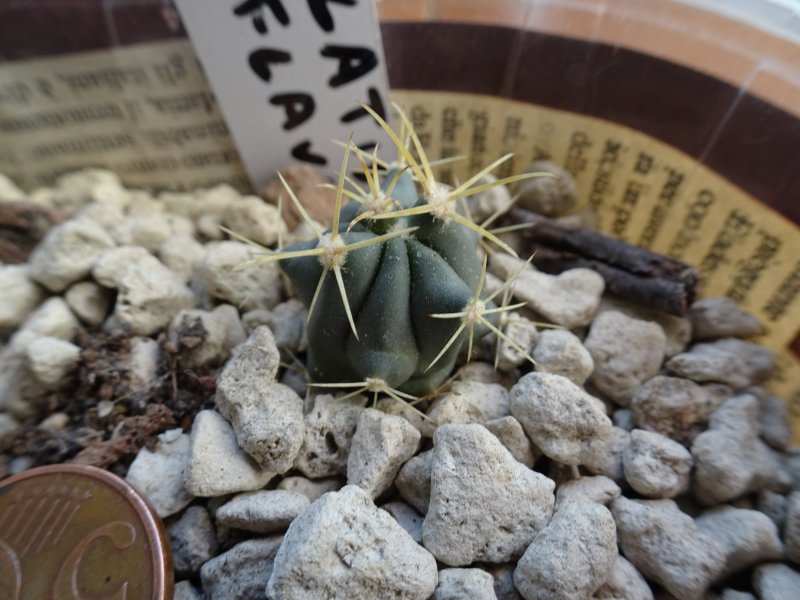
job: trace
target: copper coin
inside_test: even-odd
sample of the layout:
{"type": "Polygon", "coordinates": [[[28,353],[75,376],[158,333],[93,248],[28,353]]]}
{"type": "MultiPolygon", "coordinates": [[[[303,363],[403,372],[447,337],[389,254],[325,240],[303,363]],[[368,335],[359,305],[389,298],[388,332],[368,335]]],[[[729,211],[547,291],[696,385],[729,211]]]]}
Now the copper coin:
{"type": "Polygon", "coordinates": [[[137,492],[122,479],[104,470],[82,465],[57,465],[28,470],[0,483],[0,600],[168,600],[172,598],[173,574],[169,548],[163,524],[137,492]]]}

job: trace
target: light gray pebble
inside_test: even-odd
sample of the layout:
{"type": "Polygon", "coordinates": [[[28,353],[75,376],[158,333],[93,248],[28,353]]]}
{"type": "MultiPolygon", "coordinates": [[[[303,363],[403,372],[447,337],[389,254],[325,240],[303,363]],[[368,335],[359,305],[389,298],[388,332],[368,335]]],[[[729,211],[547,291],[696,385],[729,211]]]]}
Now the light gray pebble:
{"type": "Polygon", "coordinates": [[[374,408],[386,414],[391,415],[400,416],[410,423],[413,427],[422,433],[424,422],[423,413],[405,401],[387,396],[379,399],[374,408]]]}
{"type": "Polygon", "coordinates": [[[188,581],[180,581],[175,584],[173,595],[173,600],[203,600],[203,595],[188,581]]]}
{"type": "Polygon", "coordinates": [[[617,555],[610,576],[606,581],[594,594],[593,599],[598,600],[653,600],[653,593],[645,579],[635,566],[621,555],[617,555]]]}
{"type": "Polygon", "coordinates": [[[179,519],[168,526],[173,564],[176,573],[181,576],[190,576],[198,571],[203,564],[218,554],[218,545],[215,528],[207,509],[201,506],[189,506],[179,519]]]}
{"type": "Polygon", "coordinates": [[[632,562],[644,575],[665,587],[675,597],[687,600],[699,600],[724,567],[725,556],[712,539],[700,531],[693,519],[681,511],[673,500],[630,500],[620,496],[612,505],[612,512],[616,522],[619,545],[626,558],[632,562]]]}
{"type": "Polygon", "coordinates": [[[484,424],[487,429],[496,436],[517,461],[531,469],[541,453],[531,442],[525,433],[520,423],[511,415],[489,421],[484,424]]]}
{"type": "Polygon", "coordinates": [[[47,299],[36,308],[21,325],[16,334],[25,332],[53,337],[69,341],[75,336],[80,325],[77,319],[63,299],[56,296],[47,299]]]}
{"type": "Polygon", "coordinates": [[[217,523],[227,527],[245,530],[261,534],[282,532],[286,530],[292,521],[308,507],[310,503],[307,497],[297,492],[282,490],[263,490],[243,493],[235,496],[217,510],[215,514],[217,523]]]}
{"type": "Polygon", "coordinates": [[[184,282],[189,282],[202,260],[205,252],[204,247],[192,235],[172,235],[158,247],[158,256],[162,263],[166,266],[184,282]]]}
{"type": "Polygon", "coordinates": [[[498,370],[509,373],[529,359],[519,349],[523,349],[529,356],[539,335],[536,325],[525,317],[514,312],[504,315],[504,324],[502,328],[503,333],[515,343],[517,347],[502,339],[498,343],[497,336],[493,336],[495,344],[500,344],[495,347],[498,370]]]}
{"type": "Polygon", "coordinates": [[[716,578],[721,579],[760,563],[780,559],[783,554],[783,548],[776,525],[765,515],[757,511],[724,506],[720,506],[704,513],[695,520],[699,529],[714,541],[724,554],[726,559],[725,566],[716,578]]]}
{"type": "Polygon", "coordinates": [[[521,596],[514,585],[513,578],[513,574],[515,567],[515,563],[507,563],[499,565],[488,565],[487,567],[494,580],[494,590],[498,600],[523,600],[521,596]]]}
{"type": "Polygon", "coordinates": [[[612,480],[604,476],[583,476],[558,486],[556,494],[555,511],[566,503],[575,501],[592,502],[608,506],[620,495],[621,491],[618,485],[612,480]]]}
{"type": "Polygon", "coordinates": [[[589,472],[595,475],[602,475],[607,477],[621,485],[625,480],[623,462],[623,455],[625,450],[630,442],[630,432],[619,427],[613,427],[610,437],[610,441],[603,449],[587,459],[583,464],[589,472]]]}
{"type": "Polygon", "coordinates": [[[622,406],[627,406],[633,394],[644,382],[658,374],[663,360],[666,342],[666,337],[661,327],[654,323],[633,318],[616,311],[607,311],[602,313],[593,321],[588,335],[584,341],[584,345],[594,359],[594,371],[591,378],[592,383],[603,393],[622,406]]]}
{"type": "Polygon", "coordinates": [[[81,348],[70,342],[48,336],[39,336],[32,340],[25,348],[25,354],[27,366],[29,373],[44,390],[49,391],[57,390],[72,372],[77,369],[80,358],[81,348]]]}
{"type": "Polygon", "coordinates": [[[155,254],[164,242],[175,236],[192,236],[194,232],[194,227],[191,221],[185,217],[179,215],[167,214],[156,214],[128,216],[113,226],[109,232],[119,246],[127,245],[140,246],[155,254]]]}
{"type": "Polygon", "coordinates": [[[212,410],[203,410],[196,415],[190,437],[190,453],[189,466],[185,475],[186,488],[195,496],[208,497],[238,492],[255,490],[263,487],[274,477],[275,473],[263,470],[239,447],[232,427],[220,414],[212,410]]]}
{"type": "Polygon", "coordinates": [[[337,491],[346,484],[341,478],[330,478],[317,480],[313,480],[300,476],[292,476],[282,479],[278,484],[277,489],[295,492],[302,494],[308,498],[310,502],[314,502],[325,493],[332,491],[337,491]]]}
{"type": "Polygon", "coordinates": [[[226,552],[210,560],[203,565],[200,572],[202,585],[206,600],[251,600],[257,598],[263,598],[268,581],[272,573],[275,559],[283,540],[283,536],[276,535],[265,538],[248,540],[238,544],[226,552]]]}
{"type": "Polygon", "coordinates": [[[65,293],[64,298],[70,308],[81,321],[89,325],[98,325],[104,321],[110,309],[113,298],[109,290],[105,289],[91,281],[82,281],[72,285],[65,293]]]}
{"type": "Polygon", "coordinates": [[[777,454],[759,439],[759,402],[753,395],[739,395],[722,404],[711,416],[709,430],[697,436],[692,445],[691,451],[695,462],[692,490],[697,499],[708,506],[731,500],[747,493],[758,490],[774,481],[779,467],[777,454]]]}
{"type": "Polygon", "coordinates": [[[72,219],[64,222],[50,229],[28,259],[30,277],[52,292],[61,292],[74,283],[86,277],[90,272],[96,259],[116,245],[113,239],[102,227],[87,219],[72,219]]]}
{"type": "Polygon", "coordinates": [[[765,442],[778,451],[786,451],[792,442],[793,434],[791,427],[791,420],[787,404],[777,396],[761,388],[751,388],[747,391],[755,394],[759,398],[760,404],[760,435],[765,442]]]}
{"type": "Polygon", "coordinates": [[[184,310],[175,315],[169,326],[168,333],[177,344],[182,336],[199,337],[199,344],[190,348],[181,348],[181,363],[190,368],[221,365],[229,357],[232,349],[245,341],[245,333],[236,308],[228,304],[223,304],[210,311],[195,309],[184,310]]]}
{"type": "Polygon", "coordinates": [[[702,386],[688,379],[659,375],[652,378],[634,392],[630,404],[630,408],[634,421],[639,428],[660,433],[684,445],[690,445],[696,436],[706,428],[709,417],[724,399],[720,394],[716,394],[707,386],[702,386]]]}
{"type": "Polygon", "coordinates": [[[526,172],[537,173],[547,173],[552,176],[536,177],[524,180],[519,185],[517,192],[517,204],[521,207],[536,213],[551,217],[557,217],[569,212],[575,207],[579,196],[575,180],[571,174],[558,165],[548,160],[541,160],[533,162],[528,168],[526,172]]]}
{"type": "Polygon", "coordinates": [[[356,486],[345,486],[342,490],[324,495],[293,522],[276,557],[267,588],[268,598],[285,600],[329,598],[366,598],[387,597],[425,600],[433,594],[437,581],[437,568],[435,558],[415,541],[390,515],[374,506],[368,494],[356,486]]]}
{"type": "MultiPolygon", "coordinates": [[[[513,203],[510,192],[505,185],[496,185],[476,194],[471,195],[465,199],[471,216],[476,223],[484,221],[496,213],[504,213],[513,203]]],[[[479,179],[476,185],[481,185],[496,182],[497,177],[488,172],[479,179]]]]}
{"type": "Polygon", "coordinates": [[[430,500],[431,484],[431,476],[433,457],[433,449],[421,453],[408,460],[401,468],[395,481],[397,489],[401,497],[423,515],[427,513],[430,500]]]}
{"type": "Polygon", "coordinates": [[[536,362],[535,367],[536,371],[551,373],[563,376],[580,386],[584,384],[594,370],[594,363],[592,357],[576,335],[567,330],[559,329],[546,329],[540,335],[533,352],[533,357],[536,362]]]}
{"type": "Polygon", "coordinates": [[[760,382],[770,375],[775,366],[775,357],[772,351],[765,347],[733,338],[725,338],[709,343],[699,343],[692,346],[689,351],[672,357],[665,365],[666,369],[680,376],[699,382],[715,382],[727,384],[737,390],[760,382]]]}
{"type": "Polygon", "coordinates": [[[236,269],[236,267],[247,261],[257,257],[259,252],[246,244],[234,241],[211,242],[205,246],[205,253],[199,268],[200,273],[212,297],[228,302],[246,311],[258,308],[272,308],[281,301],[281,282],[278,267],[273,261],[248,268],[236,269]]]}
{"type": "Polygon", "coordinates": [[[218,377],[215,401],[220,412],[231,421],[240,446],[264,469],[281,474],[291,468],[303,442],[305,429],[302,400],[291,388],[275,382],[280,357],[274,337],[268,327],[262,326],[253,331],[244,343],[235,348],[232,356],[218,377]]]}
{"type": "Polygon", "coordinates": [[[305,351],[307,343],[306,332],[307,310],[301,302],[292,298],[278,304],[270,310],[262,309],[250,313],[260,312],[260,321],[264,324],[269,326],[275,337],[276,343],[279,349],[297,353],[305,351]]]}
{"type": "Polygon", "coordinates": [[[433,600],[497,600],[493,585],[494,581],[491,575],[482,569],[474,568],[447,568],[439,571],[438,584],[433,596],[433,600]]]}
{"type": "Polygon", "coordinates": [[[367,400],[363,395],[343,400],[339,400],[330,395],[319,395],[315,397],[312,410],[305,415],[305,435],[299,452],[295,460],[295,466],[306,476],[312,479],[346,474],[348,457],[351,443],[361,413],[367,400]]]}
{"type": "Polygon", "coordinates": [[[96,281],[104,286],[116,289],[117,293],[113,316],[120,323],[131,328],[135,335],[149,336],[163,329],[177,313],[184,309],[192,308],[195,303],[194,294],[183,282],[156,258],[140,247],[127,246],[107,251],[98,258],[91,271],[96,281]]]}
{"type": "Polygon", "coordinates": [[[145,497],[160,517],[164,518],[180,511],[192,501],[193,496],[184,485],[185,474],[188,469],[190,450],[190,442],[189,435],[185,434],[179,429],[172,429],[160,435],[156,446],[152,451],[145,447],[140,450],[128,469],[126,480],[140,493],[145,497]]]}
{"type": "Polygon", "coordinates": [[[658,433],[637,429],[630,431],[630,442],[623,452],[623,468],[626,480],[634,490],[645,497],[656,498],[669,498],[674,497],[688,490],[692,465],[692,456],[688,450],[676,442],[658,433]]]}
{"type": "Polygon", "coordinates": [[[45,291],[30,278],[30,269],[27,265],[5,264],[0,264],[0,336],[13,332],[44,299],[46,295],[45,291]]]}
{"type": "Polygon", "coordinates": [[[570,600],[578,598],[588,598],[610,577],[617,555],[617,545],[615,523],[607,507],[594,503],[575,501],[564,504],[555,514],[545,528],[538,533],[519,561],[514,576],[515,585],[525,600],[570,600]]]}
{"type": "Polygon", "coordinates": [[[409,534],[418,544],[422,544],[422,524],[424,520],[424,516],[420,515],[416,510],[406,503],[399,501],[395,501],[383,505],[381,508],[390,514],[409,534]]]}
{"type": "Polygon", "coordinates": [[[784,536],[786,543],[786,555],[788,560],[796,564],[800,564],[800,492],[796,491],[791,493],[788,497],[786,505],[786,519],[784,529],[784,536]]]}
{"type": "Polygon", "coordinates": [[[504,562],[521,555],[534,536],[546,523],[552,512],[554,482],[517,462],[499,441],[483,426],[475,424],[441,426],[434,437],[430,503],[423,526],[423,544],[438,559],[449,566],[464,566],[476,561],[504,562]]]}
{"type": "Polygon", "coordinates": [[[282,219],[277,207],[256,196],[248,195],[238,197],[228,204],[222,215],[222,224],[230,230],[263,246],[270,246],[276,243],[280,236],[286,237],[287,229],[282,219]]]}
{"type": "Polygon", "coordinates": [[[758,493],[756,506],[758,510],[770,517],[779,530],[783,530],[786,519],[788,504],[788,498],[784,495],[768,489],[761,489],[758,493]]]}
{"type": "Polygon", "coordinates": [[[752,580],[754,588],[760,600],[796,600],[800,595],[800,573],[784,564],[771,563],[759,566],[754,570],[752,580]]]}
{"type": "Polygon", "coordinates": [[[567,270],[557,275],[550,275],[537,270],[523,261],[506,254],[495,254],[490,264],[493,273],[499,277],[506,279],[519,272],[513,289],[515,297],[520,301],[528,303],[531,308],[551,322],[569,329],[586,325],[590,323],[598,308],[605,286],[603,278],[593,270],[581,268],[567,270]]]}
{"type": "Polygon", "coordinates": [[[510,410],[509,395],[507,390],[501,385],[494,383],[485,383],[473,381],[455,381],[445,395],[433,401],[427,413],[428,418],[423,422],[422,431],[425,436],[432,437],[437,427],[446,424],[483,423],[487,421],[497,419],[508,415],[510,410]]]}
{"type": "Polygon", "coordinates": [[[529,373],[520,379],[510,392],[512,414],[522,425],[532,442],[547,456],[562,463],[573,465],[583,464],[605,449],[611,437],[612,425],[601,402],[563,376],[545,373],[529,373]]]}
{"type": "Polygon", "coordinates": [[[757,318],[742,309],[737,302],[728,297],[709,297],[698,300],[691,306],[690,315],[694,340],[705,340],[730,337],[747,338],[761,333],[763,328],[757,318]]]}
{"type": "Polygon", "coordinates": [[[633,416],[633,414],[630,409],[623,409],[621,408],[614,411],[612,415],[612,421],[614,426],[630,431],[635,427],[635,422],[633,416]]]}
{"type": "Polygon", "coordinates": [[[347,465],[348,484],[357,485],[375,498],[387,490],[394,480],[400,468],[417,450],[421,437],[421,433],[402,417],[386,414],[375,409],[367,408],[361,414],[351,442],[347,465]]]}

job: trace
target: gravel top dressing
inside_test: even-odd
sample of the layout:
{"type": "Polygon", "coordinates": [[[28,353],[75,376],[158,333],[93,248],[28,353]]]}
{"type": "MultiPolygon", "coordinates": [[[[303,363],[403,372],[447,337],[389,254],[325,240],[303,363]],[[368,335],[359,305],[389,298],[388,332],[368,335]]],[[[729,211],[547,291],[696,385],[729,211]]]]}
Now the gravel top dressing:
{"type": "MultiPolygon", "coordinates": [[[[497,180],[486,169],[454,189],[434,181],[426,160],[401,149],[401,168],[371,169],[372,158],[350,149],[365,177],[323,186],[310,169],[287,170],[288,185],[271,185],[266,201],[225,187],[156,195],[123,187],[114,173],[93,169],[64,175],[55,186],[25,194],[0,175],[3,210],[23,223],[0,254],[0,479],[38,465],[72,462],[103,467],[127,479],[165,521],[172,544],[177,600],[314,599],[721,599],[795,600],[800,597],[800,455],[793,450],[786,405],[762,386],[777,366],[771,351],[750,341],[761,332],[760,323],[727,298],[693,299],[692,269],[668,276],[673,296],[620,298],[619,269],[553,266],[563,260],[568,236],[581,266],[598,258],[585,254],[606,243],[574,209],[578,192],[567,174],[550,163],[535,164],[528,175],[497,180]],[[563,246],[547,268],[530,263],[526,219],[563,246]]],[[[621,254],[638,261],[643,251],[625,246],[621,254]]]]}

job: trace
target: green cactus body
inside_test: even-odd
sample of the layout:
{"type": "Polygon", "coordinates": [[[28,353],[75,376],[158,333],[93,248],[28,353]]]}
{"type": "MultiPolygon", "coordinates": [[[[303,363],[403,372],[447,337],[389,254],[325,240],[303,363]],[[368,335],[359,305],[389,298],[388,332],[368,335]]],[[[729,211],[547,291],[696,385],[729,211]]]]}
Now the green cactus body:
{"type": "MultiPolygon", "coordinates": [[[[334,383],[366,381],[371,378],[381,380],[389,387],[414,395],[425,394],[448,377],[468,335],[465,329],[442,356],[429,368],[461,325],[461,320],[432,318],[430,314],[462,312],[474,298],[481,274],[481,261],[477,253],[477,236],[461,224],[436,220],[428,214],[376,220],[363,219],[347,231],[349,223],[364,209],[354,202],[342,209],[340,231],[342,241],[348,245],[373,238],[399,228],[418,227],[413,233],[348,252],[341,270],[348,301],[355,322],[358,338],[352,332],[334,274],[329,271],[320,284],[324,269],[318,257],[308,256],[283,260],[280,265],[292,282],[302,301],[309,306],[319,284],[318,297],[308,325],[308,370],[313,381],[334,383]]],[[[408,173],[402,173],[391,195],[401,209],[421,205],[414,183],[408,173]]],[[[289,251],[314,248],[319,242],[315,240],[283,249],[289,251]]],[[[475,340],[486,333],[486,328],[478,323],[474,331],[475,340]]],[[[384,181],[390,181],[394,174],[390,172],[384,181]]]]}

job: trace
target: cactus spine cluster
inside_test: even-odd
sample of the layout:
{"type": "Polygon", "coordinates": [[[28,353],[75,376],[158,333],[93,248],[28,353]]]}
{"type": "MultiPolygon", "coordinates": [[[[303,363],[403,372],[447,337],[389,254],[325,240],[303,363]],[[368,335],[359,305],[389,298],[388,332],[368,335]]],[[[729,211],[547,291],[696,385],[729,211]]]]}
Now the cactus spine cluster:
{"type": "Polygon", "coordinates": [[[419,141],[405,115],[398,109],[406,134],[397,135],[381,117],[365,106],[397,146],[402,163],[388,166],[375,156],[368,157],[348,142],[336,188],[336,206],[331,230],[319,231],[284,180],[290,198],[316,234],[316,239],[281,249],[251,262],[278,260],[300,298],[309,309],[307,366],[312,380],[321,386],[353,388],[352,394],[368,391],[408,400],[432,390],[449,376],[462,349],[467,345],[471,356],[473,343],[490,330],[505,338],[495,324],[501,313],[521,305],[495,307],[491,302],[510,282],[489,296],[482,293],[486,264],[477,251],[482,238],[513,254],[510,248],[489,231],[455,209],[458,199],[537,174],[524,174],[481,185],[481,178],[510,156],[502,157],[454,189],[437,182],[419,141]],[[358,159],[367,185],[360,184],[346,176],[348,157],[352,151],[358,159]],[[419,160],[410,153],[408,139],[413,144],[419,160]],[[343,207],[344,197],[353,201],[343,207]],[[418,194],[415,178],[422,190],[418,194]]]}

